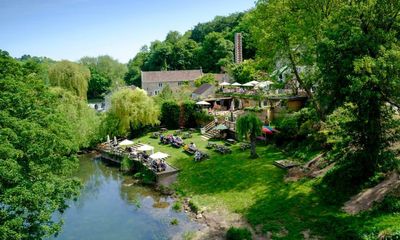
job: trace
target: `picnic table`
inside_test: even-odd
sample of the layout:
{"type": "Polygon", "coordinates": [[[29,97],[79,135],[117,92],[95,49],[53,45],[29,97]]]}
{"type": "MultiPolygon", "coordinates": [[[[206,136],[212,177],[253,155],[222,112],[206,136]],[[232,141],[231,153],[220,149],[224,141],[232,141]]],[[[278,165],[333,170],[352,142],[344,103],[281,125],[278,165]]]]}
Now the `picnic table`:
{"type": "Polygon", "coordinates": [[[236,140],[234,139],[226,139],[227,146],[228,145],[232,145],[236,143],[236,140]]]}

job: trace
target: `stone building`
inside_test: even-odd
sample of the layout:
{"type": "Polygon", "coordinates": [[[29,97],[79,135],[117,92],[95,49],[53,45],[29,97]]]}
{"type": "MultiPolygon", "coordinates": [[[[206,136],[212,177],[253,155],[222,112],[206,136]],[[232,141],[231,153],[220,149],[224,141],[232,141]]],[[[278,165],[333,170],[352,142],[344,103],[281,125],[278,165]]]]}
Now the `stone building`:
{"type": "Polygon", "coordinates": [[[164,71],[142,71],[141,74],[142,88],[151,96],[159,94],[166,85],[170,85],[169,86],[173,92],[177,91],[183,85],[187,83],[191,86],[194,86],[194,81],[198,78],[202,76],[203,74],[201,69],[197,70],[186,70],[164,71]]]}

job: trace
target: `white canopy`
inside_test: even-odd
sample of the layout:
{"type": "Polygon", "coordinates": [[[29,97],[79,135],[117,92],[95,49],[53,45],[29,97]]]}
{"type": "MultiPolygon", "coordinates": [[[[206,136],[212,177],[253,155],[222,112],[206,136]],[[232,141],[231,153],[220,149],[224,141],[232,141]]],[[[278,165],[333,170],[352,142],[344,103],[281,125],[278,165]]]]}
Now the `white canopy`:
{"type": "Polygon", "coordinates": [[[155,153],[151,155],[150,154],[150,158],[154,160],[161,159],[169,157],[169,155],[165,153],[159,152],[157,152],[155,153]]]}
{"type": "Polygon", "coordinates": [[[195,104],[199,105],[211,105],[211,104],[205,101],[200,101],[195,104]]]}
{"type": "Polygon", "coordinates": [[[223,82],[218,85],[223,86],[228,86],[231,84],[227,82],[223,82]]]}
{"type": "Polygon", "coordinates": [[[254,80],[255,81],[250,81],[249,83],[253,84],[251,85],[255,85],[259,84],[259,82],[254,80]]]}
{"type": "Polygon", "coordinates": [[[122,141],[117,145],[122,146],[130,146],[134,144],[134,142],[127,139],[126,139],[122,141]]]}
{"type": "Polygon", "coordinates": [[[233,86],[241,86],[243,85],[237,82],[236,82],[231,85],[233,86]]]}
{"type": "Polygon", "coordinates": [[[137,148],[138,151],[152,151],[150,152],[154,153],[154,147],[146,144],[144,144],[137,148]]]}
{"type": "Polygon", "coordinates": [[[249,87],[253,87],[254,85],[250,82],[244,84],[241,86],[249,87]]]}

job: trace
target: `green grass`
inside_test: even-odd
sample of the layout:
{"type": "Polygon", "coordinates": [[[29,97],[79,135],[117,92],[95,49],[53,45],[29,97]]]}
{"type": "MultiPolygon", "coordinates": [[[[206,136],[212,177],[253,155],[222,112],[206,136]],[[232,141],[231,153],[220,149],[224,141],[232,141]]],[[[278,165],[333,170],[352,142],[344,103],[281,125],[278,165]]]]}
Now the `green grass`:
{"type": "Polygon", "coordinates": [[[284,178],[286,172],[274,166],[273,161],[287,158],[278,148],[270,146],[258,146],[257,151],[261,158],[252,161],[249,157],[249,150],[242,152],[237,144],[232,147],[233,154],[222,155],[206,148],[207,142],[201,139],[199,134],[195,133],[191,139],[184,140],[186,143],[193,142],[201,149],[210,155],[210,159],[197,163],[193,161],[193,156],[184,153],[182,149],[178,149],[168,145],[160,145],[158,139],[151,139],[149,134],[137,140],[143,143],[147,143],[155,147],[155,151],[165,152],[172,156],[166,160],[171,164],[181,169],[178,180],[174,187],[180,195],[191,197],[191,201],[202,210],[207,209],[214,210],[222,207],[232,212],[241,213],[254,226],[261,226],[262,232],[272,231],[275,238],[284,227],[289,233],[281,239],[302,239],[301,232],[308,229],[314,234],[323,236],[327,239],[355,239],[360,236],[373,232],[377,232],[387,229],[396,230],[400,229],[400,215],[390,214],[373,216],[366,214],[355,216],[350,216],[342,212],[338,207],[325,204],[320,200],[320,196],[314,190],[314,185],[318,184],[318,180],[304,180],[292,183],[285,183],[284,178]]]}

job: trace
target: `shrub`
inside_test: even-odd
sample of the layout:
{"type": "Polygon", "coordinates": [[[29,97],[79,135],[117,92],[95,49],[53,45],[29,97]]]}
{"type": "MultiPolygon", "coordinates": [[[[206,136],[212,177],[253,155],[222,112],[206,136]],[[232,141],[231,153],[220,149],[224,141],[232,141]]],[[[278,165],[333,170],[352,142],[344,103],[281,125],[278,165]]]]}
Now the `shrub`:
{"type": "Polygon", "coordinates": [[[192,212],[196,213],[196,215],[199,211],[199,208],[194,202],[190,200],[188,204],[192,212]]]}
{"type": "Polygon", "coordinates": [[[182,204],[181,203],[177,201],[178,202],[176,202],[173,204],[172,209],[178,212],[180,212],[182,209],[182,204]]]}
{"type": "Polygon", "coordinates": [[[178,104],[176,102],[172,101],[167,101],[162,103],[161,110],[161,124],[166,126],[167,128],[171,129],[175,129],[179,127],[179,122],[180,108],[178,104]]]}
{"type": "Polygon", "coordinates": [[[178,219],[175,218],[171,220],[170,224],[173,225],[178,225],[179,223],[178,219]]]}
{"type": "Polygon", "coordinates": [[[227,230],[226,239],[229,240],[250,240],[252,239],[252,235],[250,231],[246,228],[240,228],[230,227],[228,231],[227,230]]]}
{"type": "Polygon", "coordinates": [[[128,158],[129,157],[124,157],[121,163],[121,170],[126,172],[131,171],[134,165],[133,166],[133,161],[128,158]]]}

